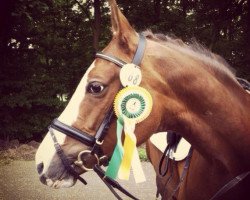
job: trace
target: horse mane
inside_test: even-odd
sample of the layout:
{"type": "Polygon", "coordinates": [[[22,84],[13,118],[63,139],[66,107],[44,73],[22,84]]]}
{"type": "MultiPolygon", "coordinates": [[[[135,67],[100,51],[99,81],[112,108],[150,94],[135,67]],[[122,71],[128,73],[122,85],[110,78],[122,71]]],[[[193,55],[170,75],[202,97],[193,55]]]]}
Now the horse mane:
{"type": "Polygon", "coordinates": [[[151,30],[147,30],[141,33],[145,36],[145,37],[149,39],[166,45],[177,50],[196,57],[206,64],[216,72],[217,72],[223,75],[224,74],[228,75],[232,78],[235,79],[236,70],[230,66],[226,60],[217,54],[213,53],[213,52],[202,45],[194,39],[188,43],[184,43],[183,40],[180,39],[172,35],[165,35],[160,33],[154,34],[151,30]]]}

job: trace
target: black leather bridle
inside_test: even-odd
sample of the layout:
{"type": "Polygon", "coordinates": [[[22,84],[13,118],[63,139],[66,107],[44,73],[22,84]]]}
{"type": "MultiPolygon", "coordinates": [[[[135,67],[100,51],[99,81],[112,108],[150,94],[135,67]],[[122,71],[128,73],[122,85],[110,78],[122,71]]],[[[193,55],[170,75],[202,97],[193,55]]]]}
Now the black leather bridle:
{"type": "MultiPolygon", "coordinates": [[[[56,151],[67,171],[83,183],[86,184],[88,183],[75,171],[70,162],[67,158],[60,145],[58,142],[53,130],[56,130],[62,133],[79,141],[87,146],[91,148],[91,150],[85,150],[79,153],[78,159],[75,163],[76,165],[81,167],[87,171],[90,170],[94,170],[107,186],[116,197],[118,199],[122,199],[113,188],[116,188],[129,197],[133,199],[138,199],[135,197],[122,187],[120,185],[118,182],[106,176],[104,172],[100,166],[108,162],[108,158],[102,155],[101,145],[103,144],[104,140],[113,118],[114,118],[114,113],[112,105],[104,117],[104,118],[95,135],[93,136],[87,133],[73,127],[67,125],[61,122],[57,119],[53,120],[49,128],[49,131],[53,140],[56,151]],[[87,167],[83,161],[82,162],[81,156],[86,154],[90,155],[96,160],[95,165],[91,168],[87,167]]],[[[146,39],[143,35],[139,35],[139,41],[132,63],[139,66],[143,57],[144,52],[146,43],[146,39]]],[[[106,60],[115,64],[121,68],[127,63],[111,55],[105,54],[102,52],[96,53],[96,58],[100,58],[106,60]]]]}

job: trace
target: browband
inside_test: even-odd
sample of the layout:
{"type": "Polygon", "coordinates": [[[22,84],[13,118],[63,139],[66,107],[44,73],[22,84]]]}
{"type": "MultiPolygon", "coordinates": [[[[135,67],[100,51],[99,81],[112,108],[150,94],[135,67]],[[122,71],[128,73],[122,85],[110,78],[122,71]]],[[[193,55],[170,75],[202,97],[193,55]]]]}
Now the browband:
{"type": "Polygon", "coordinates": [[[122,60],[115,57],[111,55],[105,54],[101,52],[97,52],[99,53],[96,53],[95,57],[98,58],[100,58],[111,62],[115,64],[121,68],[127,63],[123,61],[122,60]]]}
{"type": "MultiPolygon", "coordinates": [[[[141,34],[139,34],[139,41],[134,57],[132,61],[132,63],[138,66],[139,66],[142,60],[146,44],[146,40],[144,36],[141,34]]],[[[112,55],[107,54],[102,52],[98,52],[95,57],[97,58],[101,58],[103,59],[111,62],[122,68],[125,64],[127,64],[126,62],[112,55]]]]}

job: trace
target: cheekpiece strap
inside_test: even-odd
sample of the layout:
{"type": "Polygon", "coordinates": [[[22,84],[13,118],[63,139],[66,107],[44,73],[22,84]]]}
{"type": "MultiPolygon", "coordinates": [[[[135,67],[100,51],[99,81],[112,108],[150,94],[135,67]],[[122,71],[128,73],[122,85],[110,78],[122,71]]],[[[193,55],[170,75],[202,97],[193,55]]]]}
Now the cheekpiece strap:
{"type": "Polygon", "coordinates": [[[139,34],[139,41],[136,52],[135,53],[132,63],[138,66],[140,65],[144,54],[146,44],[146,40],[144,36],[141,34],[139,34]]]}
{"type": "Polygon", "coordinates": [[[67,158],[67,157],[64,152],[57,140],[57,139],[53,131],[53,128],[51,127],[49,127],[49,131],[51,136],[54,143],[54,146],[58,155],[60,158],[63,164],[67,170],[69,172],[76,178],[84,184],[86,185],[87,183],[74,169],[71,165],[70,161],[67,158]]]}

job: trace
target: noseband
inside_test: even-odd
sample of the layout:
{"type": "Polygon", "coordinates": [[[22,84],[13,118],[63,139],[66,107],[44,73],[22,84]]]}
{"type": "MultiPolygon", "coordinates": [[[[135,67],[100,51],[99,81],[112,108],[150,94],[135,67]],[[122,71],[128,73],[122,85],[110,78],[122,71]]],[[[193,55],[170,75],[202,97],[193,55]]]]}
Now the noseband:
{"type": "MultiPolygon", "coordinates": [[[[104,118],[95,135],[93,136],[87,133],[75,128],[65,124],[56,119],[53,120],[49,128],[49,131],[52,137],[56,151],[67,171],[72,174],[75,178],[79,179],[82,183],[87,184],[87,182],[75,171],[70,162],[67,158],[58,142],[53,130],[56,130],[74,139],[79,141],[87,146],[91,148],[91,150],[85,150],[79,153],[77,162],[75,160],[75,165],[82,168],[87,171],[90,170],[94,170],[98,175],[104,182],[115,196],[118,200],[122,198],[115,192],[114,188],[116,188],[128,196],[133,199],[138,199],[135,197],[119,185],[119,183],[112,179],[106,176],[104,171],[99,167],[108,163],[108,159],[107,156],[102,156],[101,146],[107,133],[111,123],[114,116],[113,106],[110,107],[104,118]],[[85,165],[81,157],[87,154],[91,157],[96,160],[94,167],[91,168],[85,165]]],[[[139,41],[132,63],[139,66],[143,57],[144,52],[146,43],[146,39],[143,35],[139,35],[139,41]]],[[[111,55],[105,54],[102,52],[96,53],[96,58],[100,58],[106,60],[115,64],[121,68],[127,63],[111,55]]]]}

